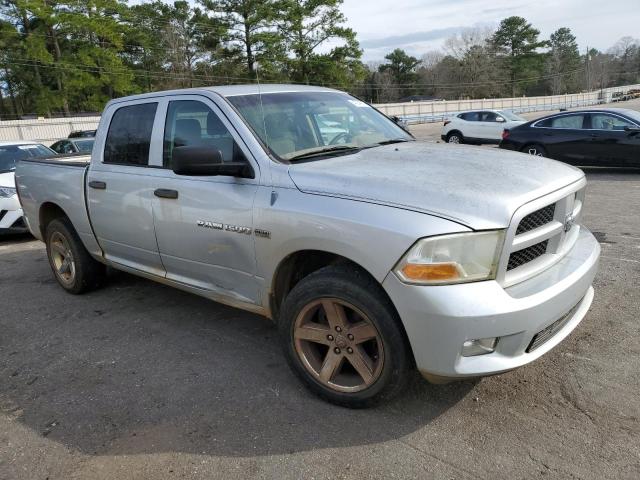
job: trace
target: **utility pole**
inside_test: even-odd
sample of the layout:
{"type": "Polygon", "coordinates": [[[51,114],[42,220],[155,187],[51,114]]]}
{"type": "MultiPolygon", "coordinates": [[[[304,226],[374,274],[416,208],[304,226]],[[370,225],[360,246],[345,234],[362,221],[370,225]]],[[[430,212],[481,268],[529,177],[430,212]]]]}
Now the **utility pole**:
{"type": "Polygon", "coordinates": [[[589,47],[587,46],[585,58],[585,62],[586,84],[586,90],[589,91],[591,90],[590,66],[590,54],[589,47]]]}

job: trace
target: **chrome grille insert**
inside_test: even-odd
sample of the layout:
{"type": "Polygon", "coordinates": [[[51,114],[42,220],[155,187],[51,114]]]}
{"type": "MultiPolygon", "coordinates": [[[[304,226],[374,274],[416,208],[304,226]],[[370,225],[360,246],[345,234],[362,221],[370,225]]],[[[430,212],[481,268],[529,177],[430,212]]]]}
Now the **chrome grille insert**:
{"type": "Polygon", "coordinates": [[[553,203],[526,216],[520,221],[515,234],[518,235],[530,231],[547,224],[553,221],[554,217],[556,204],[553,203]]]}
{"type": "Polygon", "coordinates": [[[544,241],[518,251],[511,253],[508,260],[507,271],[511,270],[530,262],[546,253],[549,241],[548,239],[544,241]]]}

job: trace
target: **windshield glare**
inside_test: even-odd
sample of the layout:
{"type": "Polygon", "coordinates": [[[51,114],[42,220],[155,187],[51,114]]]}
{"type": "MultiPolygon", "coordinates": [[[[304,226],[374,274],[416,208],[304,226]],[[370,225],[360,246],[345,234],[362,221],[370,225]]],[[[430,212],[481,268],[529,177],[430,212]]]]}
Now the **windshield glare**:
{"type": "Polygon", "coordinates": [[[37,144],[27,144],[25,145],[0,145],[0,172],[5,172],[14,170],[18,161],[23,159],[37,157],[48,156],[56,153],[43,145],[37,144]]]}
{"type": "Polygon", "coordinates": [[[337,92],[283,92],[258,95],[229,96],[228,100],[232,103],[261,139],[275,154],[284,159],[290,159],[299,155],[338,146],[352,147],[356,148],[374,146],[381,142],[398,139],[411,140],[411,136],[389,119],[365,103],[346,94],[337,92]],[[261,113],[264,109],[264,119],[261,113]]]}

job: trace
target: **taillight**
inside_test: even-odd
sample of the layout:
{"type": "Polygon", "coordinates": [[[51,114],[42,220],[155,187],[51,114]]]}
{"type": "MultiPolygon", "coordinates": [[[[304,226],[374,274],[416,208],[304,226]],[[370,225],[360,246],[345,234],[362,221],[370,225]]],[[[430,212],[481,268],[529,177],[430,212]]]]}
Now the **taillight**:
{"type": "Polygon", "coordinates": [[[504,129],[502,133],[502,139],[505,140],[509,137],[510,133],[511,132],[507,129],[504,129]]]}
{"type": "Polygon", "coordinates": [[[444,122],[444,126],[445,126],[451,123],[451,121],[449,120],[445,120],[444,122]]]}

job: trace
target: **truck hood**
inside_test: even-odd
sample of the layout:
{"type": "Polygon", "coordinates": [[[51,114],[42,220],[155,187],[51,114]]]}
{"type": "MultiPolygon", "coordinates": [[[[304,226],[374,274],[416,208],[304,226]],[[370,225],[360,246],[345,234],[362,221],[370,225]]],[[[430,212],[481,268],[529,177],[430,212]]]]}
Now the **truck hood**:
{"type": "Polygon", "coordinates": [[[6,187],[15,188],[15,174],[12,170],[11,172],[8,172],[0,173],[0,187],[6,187]]]}
{"type": "Polygon", "coordinates": [[[305,193],[334,196],[380,204],[417,211],[449,219],[474,229],[506,228],[515,210],[526,203],[580,180],[584,175],[581,170],[553,160],[496,149],[420,142],[416,141],[367,149],[352,154],[290,165],[289,174],[298,189],[305,193]]]}

